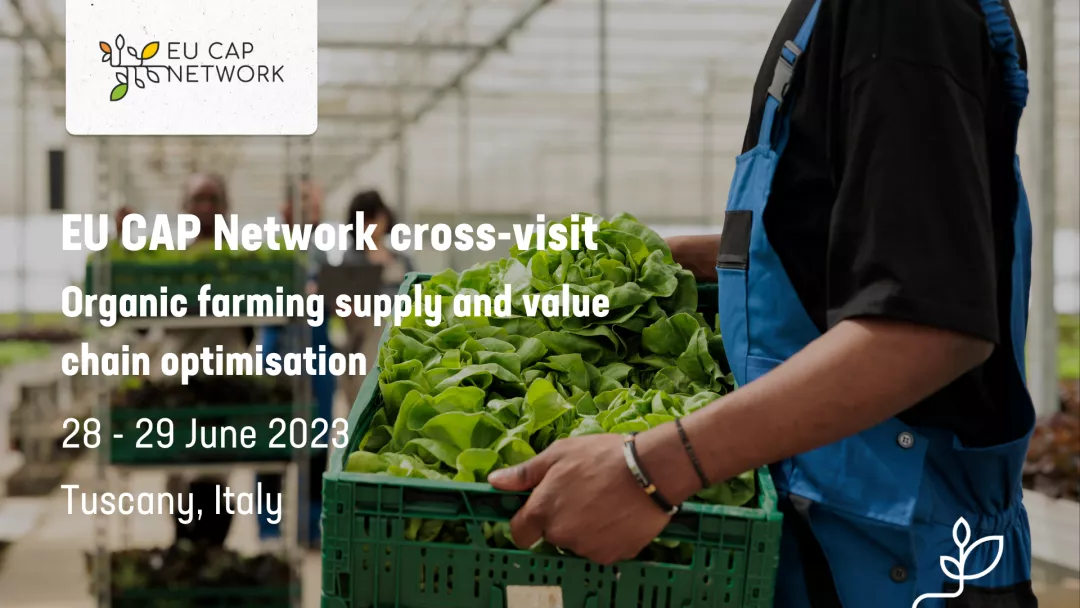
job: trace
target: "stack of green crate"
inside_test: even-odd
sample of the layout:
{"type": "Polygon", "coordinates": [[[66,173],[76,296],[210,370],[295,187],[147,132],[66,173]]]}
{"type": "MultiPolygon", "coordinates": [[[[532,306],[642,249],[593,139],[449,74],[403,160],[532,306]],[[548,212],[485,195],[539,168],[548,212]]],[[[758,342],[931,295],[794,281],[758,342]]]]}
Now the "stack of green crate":
{"type": "MultiPolygon", "coordinates": [[[[109,431],[103,441],[108,444],[109,464],[123,466],[194,465],[266,463],[288,462],[294,459],[294,448],[290,445],[288,428],[272,447],[271,421],[279,418],[289,423],[296,415],[295,405],[246,404],[234,406],[211,406],[189,409],[163,408],[109,408],[109,431]],[[254,427],[257,445],[249,449],[186,447],[192,440],[191,423],[194,418],[202,426],[254,427]],[[173,422],[173,441],[167,448],[160,447],[156,426],[150,433],[144,419],[155,423],[165,417],[173,422]]],[[[92,257],[87,263],[85,273],[85,293],[100,295],[160,295],[165,287],[169,296],[182,295],[186,298],[191,316],[197,316],[197,298],[203,285],[211,284],[213,294],[238,295],[276,295],[279,287],[284,287],[283,295],[302,293],[300,278],[305,271],[298,257],[287,255],[244,255],[204,252],[201,258],[181,261],[162,260],[152,255],[106,261],[109,290],[95,289],[96,263],[92,257]]],[[[295,605],[299,587],[216,589],[194,587],[181,589],[147,589],[127,592],[121,597],[110,598],[113,608],[286,608],[295,605]]],[[[236,326],[244,325],[243,319],[237,319],[236,326]]]]}
{"type": "MultiPolygon", "coordinates": [[[[332,460],[330,471],[324,475],[323,524],[322,608],[507,608],[508,586],[560,586],[564,608],[771,608],[779,551],[782,517],[777,508],[776,492],[767,468],[757,471],[757,492],[753,508],[687,504],[662,534],[662,538],[692,545],[694,554],[688,565],[633,561],[605,567],[582,558],[489,547],[482,529],[485,523],[510,520],[528,496],[496,491],[486,484],[436,481],[344,472],[345,461],[364,435],[381,403],[378,385],[378,369],[370,370],[349,417],[350,445],[332,460]],[[438,519],[464,523],[470,534],[466,544],[444,544],[406,540],[406,528],[410,519],[438,519]]],[[[716,286],[699,286],[703,314],[715,313],[716,286]]],[[[409,275],[400,292],[406,294],[414,282],[426,280],[428,275],[409,275]]]]}

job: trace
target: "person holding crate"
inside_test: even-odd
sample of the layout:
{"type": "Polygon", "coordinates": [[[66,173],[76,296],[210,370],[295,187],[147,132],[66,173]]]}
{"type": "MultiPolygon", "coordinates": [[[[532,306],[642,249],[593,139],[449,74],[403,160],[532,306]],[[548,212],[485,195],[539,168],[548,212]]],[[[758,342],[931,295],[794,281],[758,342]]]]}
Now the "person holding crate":
{"type": "Polygon", "coordinates": [[[541,539],[607,565],[633,556],[664,529],[680,503],[702,488],[759,466],[770,464],[785,516],[774,605],[795,608],[938,605],[1009,608],[1037,606],[1030,583],[1031,549],[1027,516],[1022,503],[1021,472],[1035,414],[1023,375],[1031,241],[1030,215],[1015,153],[1018,125],[1028,92],[1024,50],[1008,0],[792,0],[773,40],[757,80],[743,155],[737,161],[722,236],[671,239],[673,257],[701,279],[718,277],[720,328],[738,390],[684,418],[631,437],[599,435],[561,440],[527,463],[489,476],[495,488],[533,493],[511,523],[513,539],[525,548],[541,539]]]}

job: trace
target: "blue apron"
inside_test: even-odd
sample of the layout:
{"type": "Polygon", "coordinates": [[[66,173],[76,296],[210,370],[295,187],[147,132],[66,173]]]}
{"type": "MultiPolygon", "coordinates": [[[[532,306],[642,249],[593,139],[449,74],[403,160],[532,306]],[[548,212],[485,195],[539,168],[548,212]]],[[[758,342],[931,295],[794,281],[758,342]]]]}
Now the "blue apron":
{"type": "MultiPolygon", "coordinates": [[[[911,608],[918,596],[955,590],[960,578],[967,577],[961,605],[1023,606],[1029,603],[971,603],[980,588],[1023,587],[1030,578],[1030,540],[1027,516],[1022,504],[1021,471],[1035,414],[1025,385],[1023,351],[1026,329],[1031,239],[1029,209],[1016,162],[1014,166],[1018,189],[1014,223],[1015,254],[1012,266],[1011,335],[1016,365],[1010,384],[1009,421],[1011,428],[1028,430],[1024,436],[1007,444],[975,449],[963,446],[954,434],[944,429],[912,427],[895,418],[846,439],[771,466],[786,512],[775,606],[787,608],[832,606],[890,608],[911,608]],[[960,544],[969,552],[962,571],[942,556],[959,560],[960,544]]],[[[799,56],[808,43],[821,4],[817,0],[794,40],[785,44],[769,91],[757,146],[738,158],[726,214],[723,244],[717,262],[721,332],[736,381],[742,385],[761,377],[821,335],[804,308],[770,242],[762,220],[777,166],[788,139],[788,114],[794,91],[788,89],[799,56]]],[[[981,0],[993,49],[1003,63],[1008,95],[1017,127],[1027,94],[1027,78],[1019,66],[1014,31],[1000,0],[981,0]]],[[[945,606],[940,596],[921,599],[919,607],[945,606]]]]}

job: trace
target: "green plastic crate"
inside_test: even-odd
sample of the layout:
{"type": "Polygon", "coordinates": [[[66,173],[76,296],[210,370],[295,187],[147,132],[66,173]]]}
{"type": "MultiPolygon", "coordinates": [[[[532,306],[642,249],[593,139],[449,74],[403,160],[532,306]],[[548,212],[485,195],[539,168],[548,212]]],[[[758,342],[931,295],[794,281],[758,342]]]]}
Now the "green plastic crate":
{"type": "Polygon", "coordinates": [[[254,462],[279,462],[292,460],[294,451],[290,446],[288,425],[295,417],[295,406],[291,404],[270,405],[207,406],[194,408],[152,409],[114,408],[110,410],[110,429],[105,435],[110,451],[110,463],[118,465],[134,465],[254,462]],[[248,449],[241,446],[209,449],[198,445],[188,448],[192,435],[191,431],[192,419],[197,420],[200,428],[227,426],[236,427],[238,436],[243,427],[250,426],[255,429],[255,447],[248,449]],[[168,448],[159,447],[156,427],[157,420],[168,417],[173,423],[173,444],[168,448]],[[281,417],[287,424],[286,431],[277,441],[286,447],[270,447],[271,440],[280,429],[270,427],[271,421],[281,417]],[[154,430],[142,442],[152,447],[137,447],[138,440],[147,432],[147,425],[137,426],[139,420],[145,418],[154,422],[154,430]]]}
{"type": "Polygon", "coordinates": [[[257,588],[194,588],[126,590],[121,594],[113,595],[110,604],[112,608],[292,608],[293,598],[299,596],[299,591],[288,587],[257,588]]]}
{"type": "MultiPolygon", "coordinates": [[[[607,567],[576,557],[541,555],[521,550],[488,547],[480,525],[485,522],[508,521],[525,502],[528,494],[498,492],[486,484],[435,481],[344,472],[344,463],[366,431],[381,402],[376,368],[371,369],[349,416],[350,445],[333,459],[323,481],[322,544],[322,608],[507,608],[507,586],[560,586],[564,608],[768,608],[772,606],[782,521],[772,480],[766,467],[758,470],[755,508],[687,504],[672,520],[661,537],[694,544],[691,565],[630,561],[607,567]],[[441,519],[466,523],[471,544],[461,545],[409,541],[404,538],[408,518],[441,519]]],[[[715,307],[716,286],[702,286],[700,290],[704,313],[715,307]]],[[[409,274],[401,288],[402,294],[431,275],[409,274]]]]}
{"type": "MultiPolygon", "coordinates": [[[[242,295],[275,295],[278,287],[282,287],[286,295],[301,293],[299,277],[304,276],[304,269],[294,260],[281,260],[233,259],[224,256],[221,260],[180,263],[155,263],[124,260],[111,262],[108,271],[111,276],[109,294],[120,295],[159,295],[162,287],[167,287],[169,295],[184,295],[190,309],[197,312],[197,297],[203,284],[211,284],[213,294],[242,295]]],[[[85,293],[96,294],[94,281],[95,271],[93,261],[86,264],[85,277],[85,293]]]]}

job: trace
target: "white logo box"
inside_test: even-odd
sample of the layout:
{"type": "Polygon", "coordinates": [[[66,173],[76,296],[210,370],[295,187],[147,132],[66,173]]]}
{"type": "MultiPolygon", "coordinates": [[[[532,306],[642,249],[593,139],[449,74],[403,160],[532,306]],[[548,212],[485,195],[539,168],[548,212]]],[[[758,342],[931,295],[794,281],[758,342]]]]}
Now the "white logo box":
{"type": "Polygon", "coordinates": [[[317,0],[66,0],[66,126],[71,135],[312,135],[318,122],[318,23],[317,0]]]}

